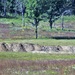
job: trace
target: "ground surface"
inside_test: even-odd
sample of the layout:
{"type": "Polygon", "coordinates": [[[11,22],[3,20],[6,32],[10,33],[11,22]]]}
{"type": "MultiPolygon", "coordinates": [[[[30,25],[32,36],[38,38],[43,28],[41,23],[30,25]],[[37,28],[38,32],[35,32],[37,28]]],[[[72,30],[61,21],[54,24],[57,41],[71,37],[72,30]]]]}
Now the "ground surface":
{"type": "MultiPolygon", "coordinates": [[[[22,23],[20,17],[19,19],[17,18],[18,19],[12,18],[13,19],[5,18],[0,18],[0,38],[7,39],[5,38],[9,38],[16,39],[14,38],[18,39],[19,37],[19,39],[24,38],[22,39],[29,38],[35,38],[35,26],[32,26],[30,23],[26,22],[24,28],[21,23],[22,23]]],[[[65,16],[64,19],[64,30],[62,30],[61,26],[62,28],[61,22],[61,18],[56,21],[53,25],[53,29],[51,30],[49,26],[49,24],[50,23],[46,22],[41,21],[39,24],[38,29],[38,38],[49,38],[53,37],[60,38],[75,38],[75,16],[65,16]]]]}
{"type": "MultiPolygon", "coordinates": [[[[15,53],[13,52],[0,52],[0,75],[75,75],[75,54],[36,54],[20,52],[15,53]]],[[[10,44],[8,43],[17,42],[22,43],[20,42],[27,43],[32,43],[42,45],[48,46],[53,45],[73,45],[74,47],[75,43],[75,40],[62,40],[48,39],[46,38],[57,37],[62,36],[63,38],[63,36],[68,38],[69,37],[75,37],[75,18],[74,16],[70,16],[70,19],[69,17],[65,17],[65,21],[64,26],[65,28],[63,32],[61,29],[61,22],[59,19],[57,23],[56,21],[53,27],[53,30],[50,30],[49,25],[48,23],[42,23],[41,21],[41,23],[38,28],[39,28],[38,30],[39,38],[42,38],[40,39],[34,39],[35,38],[35,27],[29,26],[29,24],[24,28],[22,28],[21,24],[21,20],[13,19],[5,19],[7,18],[0,19],[0,42],[4,42],[10,44]],[[32,38],[33,38],[33,39],[29,39],[32,38]],[[26,38],[28,39],[25,39],[26,38]]]]}
{"type": "MultiPolygon", "coordinates": [[[[10,25],[8,24],[1,24],[0,22],[0,38],[3,39],[7,39],[7,38],[11,39],[9,38],[14,39],[22,39],[20,38],[24,39],[31,38],[35,38],[35,30],[33,28],[31,29],[32,28],[28,29],[29,28],[25,29],[27,28],[23,29],[23,28],[19,26],[20,27],[10,27],[10,25]]],[[[66,31],[56,30],[49,31],[47,30],[38,30],[38,35],[39,37],[37,38],[54,38],[59,39],[63,39],[67,38],[65,39],[70,38],[68,39],[72,38],[75,38],[75,31],[70,31],[64,30],[66,31]]]]}
{"type": "Polygon", "coordinates": [[[68,55],[66,54],[61,54],[63,55],[57,54],[39,54],[25,53],[21,53],[23,52],[18,53],[6,52],[8,53],[4,52],[1,52],[0,55],[0,75],[75,75],[75,55],[71,54],[73,55],[69,54],[68,55]]]}

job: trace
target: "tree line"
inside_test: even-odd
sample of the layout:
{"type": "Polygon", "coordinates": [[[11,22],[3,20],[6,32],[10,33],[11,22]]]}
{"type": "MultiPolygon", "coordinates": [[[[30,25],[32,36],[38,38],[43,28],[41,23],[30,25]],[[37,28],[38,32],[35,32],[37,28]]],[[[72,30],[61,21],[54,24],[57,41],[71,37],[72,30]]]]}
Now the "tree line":
{"type": "Polygon", "coordinates": [[[37,31],[39,23],[41,20],[46,21],[48,21],[50,26],[50,29],[52,29],[53,22],[54,22],[61,16],[64,11],[69,9],[72,10],[73,13],[71,14],[75,14],[75,0],[0,0],[0,17],[7,17],[9,14],[9,17],[12,13],[15,18],[16,16],[17,15],[21,15],[22,17],[22,22],[24,25],[24,18],[28,18],[28,20],[31,24],[35,26],[36,30],[35,29],[36,35],[36,39],[38,36],[38,31],[37,33],[38,29],[37,31]]]}

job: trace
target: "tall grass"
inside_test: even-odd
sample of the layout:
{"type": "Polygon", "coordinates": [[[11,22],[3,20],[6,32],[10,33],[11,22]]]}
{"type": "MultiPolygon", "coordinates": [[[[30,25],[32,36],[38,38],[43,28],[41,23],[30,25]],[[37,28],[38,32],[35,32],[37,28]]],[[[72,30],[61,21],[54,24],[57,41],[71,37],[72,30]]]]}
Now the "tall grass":
{"type": "Polygon", "coordinates": [[[0,60],[0,75],[74,75],[75,73],[75,60],[51,60],[37,61],[24,61],[20,60],[22,61],[16,60],[0,60]]]}

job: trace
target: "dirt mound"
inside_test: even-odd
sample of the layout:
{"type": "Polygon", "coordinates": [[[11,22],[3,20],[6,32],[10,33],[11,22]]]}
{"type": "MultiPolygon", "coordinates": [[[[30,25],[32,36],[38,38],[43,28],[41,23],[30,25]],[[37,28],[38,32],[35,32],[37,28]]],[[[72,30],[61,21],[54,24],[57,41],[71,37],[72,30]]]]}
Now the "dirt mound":
{"type": "Polygon", "coordinates": [[[36,44],[24,43],[13,43],[9,44],[5,43],[0,43],[0,52],[4,52],[2,51],[9,52],[7,51],[11,52],[9,51],[16,52],[26,52],[39,53],[75,53],[75,46],[41,46],[36,44]]]}
{"type": "Polygon", "coordinates": [[[41,50],[41,46],[32,44],[22,43],[14,43],[8,44],[4,43],[0,43],[0,52],[5,51],[20,52],[30,52],[35,51],[33,50],[40,51],[41,50]]]}

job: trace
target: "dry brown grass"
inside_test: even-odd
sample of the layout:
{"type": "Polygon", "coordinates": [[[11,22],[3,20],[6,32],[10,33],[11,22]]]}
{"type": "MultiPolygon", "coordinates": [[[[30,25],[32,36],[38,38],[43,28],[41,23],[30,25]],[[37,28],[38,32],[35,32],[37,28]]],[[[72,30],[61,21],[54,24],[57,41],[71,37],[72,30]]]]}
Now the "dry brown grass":
{"type": "Polygon", "coordinates": [[[0,60],[0,75],[75,75],[75,60],[45,60],[43,61],[44,60],[40,61],[26,61],[22,60],[24,61],[20,60],[0,60]]]}

